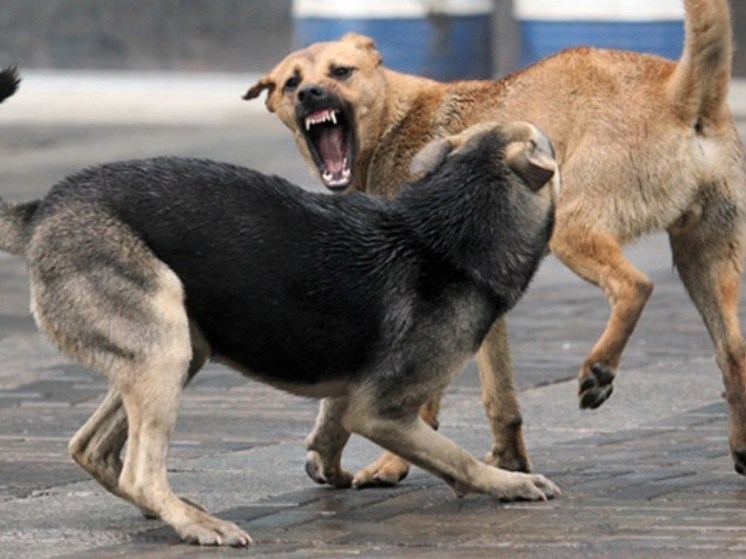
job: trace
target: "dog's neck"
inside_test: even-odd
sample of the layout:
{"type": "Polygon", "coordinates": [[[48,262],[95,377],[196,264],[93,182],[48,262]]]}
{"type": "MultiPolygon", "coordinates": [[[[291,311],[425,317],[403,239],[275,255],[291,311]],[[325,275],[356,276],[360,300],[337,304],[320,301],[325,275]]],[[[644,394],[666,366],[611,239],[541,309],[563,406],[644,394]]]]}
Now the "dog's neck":
{"type": "Polygon", "coordinates": [[[500,112],[499,104],[494,103],[489,116],[479,109],[486,103],[469,103],[469,99],[474,96],[484,96],[495,99],[499,98],[497,90],[506,87],[499,81],[490,80],[444,83],[383,68],[382,72],[385,85],[384,105],[378,116],[377,122],[371,123],[370,132],[362,141],[364,147],[359,155],[353,175],[353,189],[392,197],[406,181],[410,181],[409,166],[412,158],[428,141],[461,131],[471,125],[486,119],[497,119],[500,112]]]}
{"type": "MultiPolygon", "coordinates": [[[[352,189],[390,196],[394,195],[405,181],[410,179],[408,172],[409,162],[414,153],[421,145],[402,150],[402,146],[397,143],[389,143],[386,139],[398,136],[401,126],[420,99],[430,96],[440,88],[440,83],[426,78],[400,73],[383,67],[382,72],[386,92],[383,96],[383,105],[377,116],[376,121],[369,124],[365,138],[360,138],[363,147],[358,156],[353,178],[352,189]],[[391,182],[383,183],[377,175],[376,170],[381,160],[386,160],[388,165],[396,165],[400,170],[391,182]],[[396,149],[391,151],[394,145],[396,149]]],[[[427,127],[427,123],[422,122],[422,127],[427,127]]]]}

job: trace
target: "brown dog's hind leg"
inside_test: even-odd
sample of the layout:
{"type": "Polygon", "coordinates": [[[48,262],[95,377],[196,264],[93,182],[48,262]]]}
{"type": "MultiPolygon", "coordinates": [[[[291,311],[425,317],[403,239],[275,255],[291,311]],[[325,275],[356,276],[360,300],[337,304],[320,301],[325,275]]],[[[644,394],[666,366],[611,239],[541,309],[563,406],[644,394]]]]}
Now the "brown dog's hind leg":
{"type": "MultiPolygon", "coordinates": [[[[352,481],[352,486],[358,489],[372,487],[393,487],[406,478],[409,472],[410,466],[408,461],[391,452],[385,451],[375,461],[355,474],[352,481]]],[[[442,393],[434,396],[420,408],[419,416],[425,424],[429,425],[433,430],[437,430],[439,426],[438,418],[442,393]]]]}
{"type": "Polygon", "coordinates": [[[736,471],[746,476],[746,351],[739,324],[738,307],[743,249],[736,234],[728,231],[727,223],[717,227],[710,226],[708,231],[705,226],[680,230],[674,228],[669,232],[675,265],[690,297],[699,311],[714,343],[718,365],[722,373],[729,410],[729,444],[736,471]]]}
{"type": "Polygon", "coordinates": [[[493,449],[486,455],[485,460],[488,464],[512,471],[530,472],[531,467],[524,443],[522,427],[522,417],[516,395],[512,369],[506,323],[503,318],[494,323],[477,354],[477,362],[480,376],[483,402],[493,436],[493,449]]]}
{"type": "Polygon", "coordinates": [[[624,349],[652,292],[653,284],[647,276],[638,270],[624,257],[621,246],[613,236],[606,233],[564,226],[558,223],[550,244],[552,252],[567,266],[582,278],[601,288],[610,303],[611,311],[605,330],[586,358],[579,373],[579,395],[581,408],[595,409],[604,403],[613,392],[613,381],[624,349]]]}

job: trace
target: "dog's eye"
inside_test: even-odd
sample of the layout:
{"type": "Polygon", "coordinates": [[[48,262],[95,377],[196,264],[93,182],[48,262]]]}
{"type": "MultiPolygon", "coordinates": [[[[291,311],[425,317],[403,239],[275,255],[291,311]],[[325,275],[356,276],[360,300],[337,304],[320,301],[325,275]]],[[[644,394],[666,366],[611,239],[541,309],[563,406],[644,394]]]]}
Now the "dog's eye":
{"type": "Polygon", "coordinates": [[[350,67],[341,66],[337,67],[333,67],[330,72],[333,77],[340,80],[344,80],[348,78],[353,74],[354,68],[350,67]]]}
{"type": "Polygon", "coordinates": [[[291,91],[297,88],[300,82],[300,76],[296,74],[290,78],[286,81],[283,87],[284,91],[291,91]]]}

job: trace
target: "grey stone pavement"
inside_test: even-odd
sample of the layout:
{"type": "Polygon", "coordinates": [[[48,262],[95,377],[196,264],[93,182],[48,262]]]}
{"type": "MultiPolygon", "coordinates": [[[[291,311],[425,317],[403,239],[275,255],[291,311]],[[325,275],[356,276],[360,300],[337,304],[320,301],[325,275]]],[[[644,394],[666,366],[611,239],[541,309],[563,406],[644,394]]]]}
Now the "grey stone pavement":
{"type": "MultiPolygon", "coordinates": [[[[746,552],[746,479],[735,474],[727,450],[727,421],[720,377],[705,330],[673,272],[665,237],[658,234],[628,249],[630,257],[655,280],[656,289],[624,357],[614,397],[595,413],[578,410],[574,377],[585,352],[603,328],[608,310],[604,297],[548,257],[527,295],[510,316],[513,355],[533,467],[559,484],[564,494],[546,503],[501,503],[483,496],[455,497],[444,484],[417,469],[397,488],[378,490],[333,490],[314,485],[303,473],[303,438],[312,426],[317,403],[284,394],[217,366],[209,366],[186,391],[169,462],[170,479],[176,490],[249,530],[256,543],[249,550],[205,549],[181,544],[171,530],[103,491],[67,457],[66,442],[92,411],[104,393],[104,381],[57,353],[37,332],[28,311],[25,264],[18,257],[0,256],[0,558],[201,557],[475,557],[607,558],[743,557],[746,552]]],[[[0,196],[16,201],[41,195],[56,180],[83,166],[116,159],[166,154],[208,157],[249,165],[309,186],[313,184],[284,129],[258,103],[246,104],[239,99],[251,76],[65,75],[29,73],[19,96],[0,108],[0,196]]],[[[450,388],[444,401],[442,431],[480,457],[491,443],[473,364],[450,388]]],[[[345,465],[354,471],[375,457],[379,449],[356,438],[346,450],[345,465]]],[[[735,83],[732,98],[742,131],[746,133],[746,84],[735,83]]]]}

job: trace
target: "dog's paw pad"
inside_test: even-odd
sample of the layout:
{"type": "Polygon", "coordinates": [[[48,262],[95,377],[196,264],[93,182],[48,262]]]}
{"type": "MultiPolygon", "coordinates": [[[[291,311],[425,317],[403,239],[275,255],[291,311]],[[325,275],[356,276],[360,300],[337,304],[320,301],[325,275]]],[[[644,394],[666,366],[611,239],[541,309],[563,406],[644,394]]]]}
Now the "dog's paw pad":
{"type": "Polygon", "coordinates": [[[595,363],[591,366],[590,373],[586,376],[581,378],[579,391],[580,405],[581,409],[595,409],[601,406],[613,393],[613,381],[615,377],[615,373],[613,369],[600,363],[595,363]]]}

